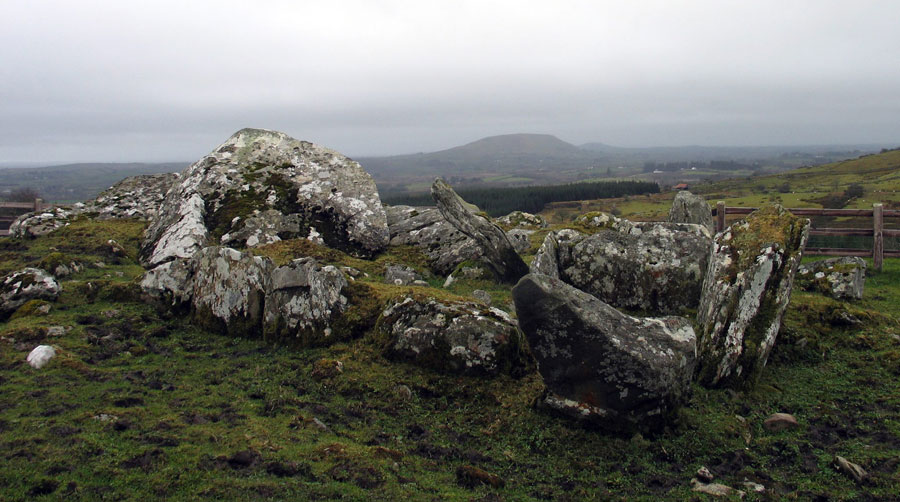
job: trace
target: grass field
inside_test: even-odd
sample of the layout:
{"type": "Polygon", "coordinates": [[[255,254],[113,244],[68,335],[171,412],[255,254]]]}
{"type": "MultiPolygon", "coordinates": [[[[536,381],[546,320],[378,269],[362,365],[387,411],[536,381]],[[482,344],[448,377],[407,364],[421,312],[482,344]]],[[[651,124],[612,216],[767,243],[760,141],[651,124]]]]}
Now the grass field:
{"type": "MultiPolygon", "coordinates": [[[[618,436],[582,427],[533,407],[542,387],[538,374],[490,379],[447,375],[384,359],[378,337],[370,330],[359,338],[325,348],[299,349],[201,331],[189,319],[159,311],[133,294],[141,269],[133,260],[142,225],[128,222],[80,223],[33,241],[0,240],[0,269],[9,270],[40,262],[54,252],[87,264],[106,262],[65,279],[63,294],[46,315],[21,315],[0,325],[0,500],[704,500],[690,490],[690,480],[699,467],[707,466],[721,483],[740,488],[746,479],[766,486],[766,494],[748,494],[748,500],[895,500],[900,490],[900,336],[900,260],[887,260],[885,270],[868,278],[866,299],[855,305],[795,292],[778,343],[762,379],[751,391],[708,390],[698,386],[675,424],[655,436],[618,436]],[[43,370],[34,370],[24,362],[28,352],[38,343],[53,344],[60,354],[43,370]],[[860,485],[831,467],[836,454],[862,465],[872,476],[860,485]],[[773,412],[792,412],[801,424],[795,431],[767,432],[761,422],[773,412]],[[127,257],[110,255],[102,244],[112,237],[129,250],[127,257]],[[479,484],[462,472],[495,474],[495,485],[479,484]],[[47,337],[49,325],[71,328],[62,336],[47,337]],[[343,372],[321,371],[341,360],[343,372]],[[861,323],[846,326],[847,314],[861,323]]],[[[475,287],[488,289],[500,308],[508,308],[508,288],[485,281],[459,281],[450,292],[434,290],[435,294],[468,296],[475,287]]],[[[397,256],[385,255],[366,265],[372,286],[380,285],[379,267],[397,256]]],[[[339,264],[353,259],[324,249],[321,256],[339,264]]]]}

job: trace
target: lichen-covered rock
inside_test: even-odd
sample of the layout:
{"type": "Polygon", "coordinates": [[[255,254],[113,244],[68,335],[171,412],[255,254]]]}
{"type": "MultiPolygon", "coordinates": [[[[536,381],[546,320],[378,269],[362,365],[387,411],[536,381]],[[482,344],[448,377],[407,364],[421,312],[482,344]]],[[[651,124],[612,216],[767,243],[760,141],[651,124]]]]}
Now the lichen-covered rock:
{"type": "Polygon", "coordinates": [[[457,229],[477,242],[483,254],[482,259],[487,265],[491,267],[499,280],[512,283],[528,273],[528,267],[517,253],[505,232],[496,225],[487,217],[472,210],[472,206],[459,197],[442,179],[438,178],[434,182],[431,188],[431,193],[442,215],[457,229]]]}
{"type": "Polygon", "coordinates": [[[60,286],[53,276],[41,269],[29,267],[12,273],[3,278],[0,288],[0,320],[5,320],[20,307],[29,301],[38,299],[52,301],[57,298],[61,290],[60,286]]]}
{"type": "Polygon", "coordinates": [[[187,168],[167,195],[158,217],[146,232],[141,252],[141,261],[149,267],[177,257],[188,257],[207,245],[217,243],[224,235],[229,244],[239,246],[297,237],[319,237],[329,246],[360,256],[370,256],[384,248],[389,241],[385,215],[373,180],[358,164],[337,152],[311,143],[296,140],[278,132],[256,129],[242,129],[208,155],[187,168]]]}
{"type": "Polygon", "coordinates": [[[809,220],[795,217],[779,205],[771,205],[760,209],[716,235],[697,315],[700,358],[700,381],[708,386],[737,385],[753,380],[765,365],[781,325],[781,320],[789,300],[793,282],[809,234],[809,220]]]}
{"type": "Polygon", "coordinates": [[[686,223],[700,225],[713,232],[715,228],[710,206],[702,196],[696,195],[688,191],[678,191],[675,196],[668,217],[668,221],[672,223],[686,223]]]}
{"type": "Polygon", "coordinates": [[[391,284],[402,286],[409,285],[422,280],[422,276],[416,271],[410,267],[402,265],[389,265],[385,267],[385,282],[391,284]]]}
{"type": "Polygon", "coordinates": [[[417,247],[429,257],[429,267],[435,273],[442,276],[449,274],[460,264],[466,261],[477,260],[482,254],[476,242],[458,230],[446,220],[437,208],[431,207],[391,206],[385,208],[390,234],[390,246],[409,245],[417,247]]]}
{"type": "Polygon", "coordinates": [[[193,296],[194,283],[193,284],[197,261],[191,258],[177,258],[171,261],[162,264],[146,272],[140,283],[140,287],[143,293],[152,300],[163,305],[169,305],[175,307],[183,306],[190,303],[193,296]]]}
{"type": "Polygon", "coordinates": [[[515,228],[506,232],[508,238],[517,253],[525,253],[531,246],[530,236],[536,231],[532,230],[524,229],[519,228],[515,228]]]}
{"type": "Polygon", "coordinates": [[[39,370],[48,364],[50,360],[56,356],[56,351],[52,346],[46,345],[39,345],[32,350],[28,355],[26,359],[27,363],[32,367],[39,370]]]}
{"type": "Polygon", "coordinates": [[[597,211],[593,212],[589,212],[579,216],[575,219],[574,224],[592,232],[599,230],[614,230],[623,233],[631,233],[634,226],[632,222],[626,219],[619,218],[613,215],[602,212],[597,211]]]}
{"type": "Polygon", "coordinates": [[[225,247],[208,247],[200,251],[194,259],[195,274],[193,279],[192,304],[195,319],[203,326],[211,330],[232,335],[259,335],[262,324],[266,293],[269,289],[271,273],[274,267],[268,258],[256,256],[225,247]]]}
{"type": "Polygon", "coordinates": [[[44,235],[69,224],[74,218],[84,215],[100,220],[115,219],[129,219],[152,220],[161,206],[167,192],[179,175],[172,173],[134,176],[126,178],[101,193],[96,199],[74,205],[51,208],[45,211],[28,213],[21,216],[10,226],[10,236],[22,238],[44,235]]]}
{"type": "Polygon", "coordinates": [[[862,300],[867,266],[864,260],[858,257],[838,257],[808,263],[800,266],[795,279],[797,287],[802,290],[824,294],[840,300],[862,300]]]}
{"type": "Polygon", "coordinates": [[[348,302],[342,291],[348,284],[341,271],[331,265],[322,265],[312,258],[307,257],[294,260],[287,265],[275,268],[271,273],[269,287],[265,299],[264,334],[266,338],[291,339],[299,339],[303,345],[313,345],[328,341],[332,335],[332,322],[345,311],[348,302]]]}
{"type": "Polygon", "coordinates": [[[666,423],[670,415],[689,395],[691,380],[696,361],[696,340],[690,321],[682,317],[639,318],[626,315],[600,300],[557,279],[539,274],[531,274],[524,277],[514,288],[512,292],[520,325],[528,341],[547,389],[544,399],[545,404],[561,413],[615,430],[658,428],[666,423]]]}
{"type": "Polygon", "coordinates": [[[408,361],[428,368],[455,373],[496,375],[500,373],[515,374],[527,366],[523,339],[514,322],[506,312],[472,302],[455,302],[426,298],[405,297],[389,306],[378,321],[379,328],[387,338],[386,354],[393,359],[408,361]]]}
{"type": "Polygon", "coordinates": [[[549,225],[542,216],[519,211],[514,211],[509,214],[498,218],[495,221],[500,227],[509,230],[516,228],[535,230],[545,228],[549,225]]]}
{"type": "MultiPolygon", "coordinates": [[[[616,307],[660,314],[674,314],[698,306],[712,242],[709,231],[698,225],[659,223],[632,223],[617,219],[608,229],[583,237],[575,236],[557,244],[558,276],[564,281],[616,307]]],[[[542,256],[539,264],[550,260],[542,256]]]]}
{"type": "Polygon", "coordinates": [[[555,278],[559,278],[560,271],[559,266],[558,252],[559,246],[556,232],[551,231],[545,238],[541,246],[531,262],[530,269],[530,273],[535,274],[543,274],[555,278]]]}

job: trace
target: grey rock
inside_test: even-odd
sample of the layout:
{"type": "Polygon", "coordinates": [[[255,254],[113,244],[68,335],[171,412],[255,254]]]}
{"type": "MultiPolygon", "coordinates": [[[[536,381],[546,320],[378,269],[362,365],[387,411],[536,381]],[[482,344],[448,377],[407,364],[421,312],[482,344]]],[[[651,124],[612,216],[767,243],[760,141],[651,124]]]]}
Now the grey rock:
{"type": "Polygon", "coordinates": [[[390,234],[390,246],[406,245],[415,246],[429,257],[429,266],[433,272],[439,275],[447,275],[463,262],[478,259],[482,253],[476,242],[458,230],[448,222],[436,207],[415,207],[414,206],[390,206],[385,208],[390,234]]]}
{"type": "Polygon", "coordinates": [[[194,284],[194,276],[198,262],[190,258],[178,258],[162,264],[146,272],[140,283],[140,287],[143,293],[151,300],[161,304],[176,307],[190,303],[193,296],[194,284]]]}
{"type": "Polygon", "coordinates": [[[498,218],[494,221],[502,228],[506,229],[521,228],[535,230],[545,228],[549,225],[542,216],[520,211],[514,211],[509,214],[498,218]]]}
{"type": "Polygon", "coordinates": [[[858,483],[860,483],[868,477],[868,473],[859,465],[852,462],[841,456],[835,456],[833,464],[840,472],[851,478],[858,483]]]}
{"type": "Polygon", "coordinates": [[[530,272],[545,275],[556,278],[560,276],[558,253],[559,246],[555,232],[549,232],[538,251],[535,255],[530,266],[530,272]]]}
{"type": "MultiPolygon", "coordinates": [[[[663,223],[647,224],[632,223],[617,219],[608,228],[582,238],[574,238],[557,244],[558,269],[562,280],[618,308],[632,309],[659,314],[675,314],[698,307],[713,239],[705,228],[695,225],[663,223]]],[[[539,263],[550,262],[543,255],[539,263]]],[[[552,263],[544,267],[552,272],[552,263]]],[[[548,247],[547,253],[552,252],[552,242],[548,247]]]]}
{"type": "Polygon", "coordinates": [[[386,218],[373,180],[357,163],[332,150],[310,143],[296,140],[278,132],[256,129],[242,129],[208,155],[187,168],[167,194],[160,215],[146,231],[140,257],[145,266],[154,266],[174,258],[188,258],[210,243],[210,239],[228,235],[227,242],[234,245],[270,242],[276,238],[319,237],[328,245],[358,256],[370,256],[384,248],[389,241],[386,218]],[[271,213],[265,217],[258,214],[275,209],[286,218],[279,222],[271,213]],[[292,232],[299,221],[299,233],[292,232]]]}
{"type": "Polygon", "coordinates": [[[634,227],[633,223],[626,219],[619,218],[610,214],[602,212],[590,212],[579,216],[575,219],[574,224],[583,227],[592,231],[597,230],[614,230],[623,233],[631,233],[634,227]]]}
{"type": "Polygon", "coordinates": [[[702,196],[696,195],[688,191],[678,191],[675,196],[668,217],[668,221],[674,223],[685,223],[701,225],[711,231],[715,230],[714,223],[710,206],[702,196]]]}
{"type": "Polygon", "coordinates": [[[305,346],[331,341],[333,335],[332,322],[344,312],[348,304],[348,300],[342,293],[348,283],[341,271],[331,265],[322,265],[312,258],[307,257],[294,260],[288,265],[275,268],[271,274],[269,286],[265,299],[264,334],[267,338],[288,338],[302,339],[305,346]]]}
{"type": "Polygon", "coordinates": [[[56,337],[64,335],[68,330],[65,326],[49,326],[47,329],[47,336],[56,337]]]}
{"type": "Polygon", "coordinates": [[[789,301],[793,282],[809,234],[809,220],[797,218],[780,206],[773,205],[756,211],[743,220],[716,235],[698,311],[700,362],[700,381],[708,386],[739,385],[755,378],[765,365],[779,331],[782,317],[789,301]]]}
{"type": "Polygon", "coordinates": [[[409,296],[393,303],[383,312],[378,324],[388,339],[386,354],[390,358],[407,361],[432,369],[454,373],[495,375],[500,373],[515,374],[527,365],[524,349],[524,342],[514,320],[505,312],[473,302],[451,302],[430,298],[420,299],[409,296]]]}
{"type": "Polygon", "coordinates": [[[744,492],[719,483],[704,483],[696,479],[691,479],[692,491],[718,497],[728,497],[735,496],[741,499],[747,494],[744,492]]]}
{"type": "Polygon", "coordinates": [[[707,467],[703,466],[698,470],[696,474],[697,479],[705,483],[709,483],[713,481],[714,477],[707,467]]]}
{"type": "Polygon", "coordinates": [[[401,285],[409,285],[421,280],[423,278],[420,274],[410,267],[402,265],[388,265],[385,269],[385,282],[390,284],[401,285]]]}
{"type": "Polygon", "coordinates": [[[524,253],[531,247],[530,236],[536,231],[527,229],[515,228],[506,232],[508,238],[517,253],[524,253]]]}
{"type": "Polygon", "coordinates": [[[266,293],[269,289],[269,282],[273,268],[271,260],[224,247],[208,247],[199,252],[195,259],[195,276],[193,281],[192,304],[195,319],[204,327],[210,330],[231,335],[258,335],[262,324],[266,293]]]}
{"type": "Polygon", "coordinates": [[[0,320],[6,319],[20,307],[31,300],[45,300],[52,301],[57,298],[61,290],[60,286],[53,276],[41,269],[29,267],[12,273],[4,277],[0,283],[0,320]]]}
{"type": "Polygon", "coordinates": [[[837,257],[808,263],[800,266],[795,278],[796,286],[801,290],[821,293],[840,300],[862,300],[867,266],[865,261],[859,257],[837,257]]]}
{"type": "Polygon", "coordinates": [[[32,350],[28,355],[26,359],[27,363],[33,368],[40,369],[47,365],[51,359],[56,356],[56,351],[52,346],[46,345],[39,345],[32,350]]]}
{"type": "MultiPolygon", "coordinates": [[[[274,243],[282,240],[280,236],[302,236],[304,231],[304,217],[299,214],[284,214],[280,211],[275,209],[269,209],[257,213],[233,223],[239,229],[224,235],[219,239],[222,245],[229,245],[253,247],[274,243]]],[[[306,235],[308,236],[312,233],[306,229],[306,235]]],[[[311,240],[316,240],[314,234],[311,240]]]]}
{"type": "Polygon", "coordinates": [[[491,305],[492,301],[490,294],[486,291],[479,289],[477,289],[472,292],[472,296],[477,300],[489,306],[491,305]]]}
{"type": "Polygon", "coordinates": [[[528,267],[517,253],[503,230],[491,222],[489,218],[475,212],[472,207],[460,198],[442,179],[438,178],[432,185],[431,190],[432,195],[442,215],[457,229],[477,242],[483,254],[483,261],[491,267],[499,280],[506,282],[514,282],[528,273],[528,267]]]}
{"type": "Polygon", "coordinates": [[[661,427],[667,423],[670,415],[689,396],[691,379],[696,361],[695,335],[689,320],[680,317],[638,318],[626,315],[593,296],[551,277],[533,273],[524,277],[514,288],[512,293],[520,325],[526,336],[547,389],[544,404],[574,418],[597,423],[606,428],[620,430],[661,427]]]}
{"type": "Polygon", "coordinates": [[[763,425],[765,429],[771,432],[777,432],[798,427],[799,425],[796,419],[793,415],[785,413],[774,413],[765,420],[763,425]]]}
{"type": "Polygon", "coordinates": [[[18,238],[29,238],[47,234],[57,229],[68,225],[75,214],[72,208],[62,207],[57,207],[38,212],[31,212],[20,215],[9,227],[9,235],[18,238]]]}

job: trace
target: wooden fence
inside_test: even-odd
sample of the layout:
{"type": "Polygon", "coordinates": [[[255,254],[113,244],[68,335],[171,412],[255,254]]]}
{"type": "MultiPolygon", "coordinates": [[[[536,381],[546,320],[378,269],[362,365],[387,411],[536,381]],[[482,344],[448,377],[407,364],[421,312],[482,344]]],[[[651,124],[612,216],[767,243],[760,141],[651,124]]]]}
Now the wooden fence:
{"type": "MultiPolygon", "coordinates": [[[[807,247],[806,251],[813,254],[836,256],[872,256],[876,270],[882,270],[884,256],[893,257],[900,257],[900,250],[884,250],[884,236],[895,237],[900,236],[900,230],[884,229],[884,218],[900,218],[900,210],[884,210],[882,203],[875,203],[872,209],[834,209],[792,208],[787,210],[798,216],[866,217],[872,218],[872,228],[813,228],[809,231],[811,235],[848,236],[873,236],[873,244],[872,249],[814,247],[807,247]]],[[[716,227],[718,232],[726,227],[726,214],[747,215],[758,208],[734,207],[727,207],[723,201],[719,201],[713,211],[713,215],[716,219],[716,227]]]]}
{"type": "Polygon", "coordinates": [[[0,202],[0,210],[7,209],[11,209],[14,211],[3,211],[4,214],[0,214],[0,236],[5,236],[9,235],[9,226],[22,214],[30,212],[37,212],[47,207],[44,203],[42,199],[38,198],[31,202],[0,202]]]}

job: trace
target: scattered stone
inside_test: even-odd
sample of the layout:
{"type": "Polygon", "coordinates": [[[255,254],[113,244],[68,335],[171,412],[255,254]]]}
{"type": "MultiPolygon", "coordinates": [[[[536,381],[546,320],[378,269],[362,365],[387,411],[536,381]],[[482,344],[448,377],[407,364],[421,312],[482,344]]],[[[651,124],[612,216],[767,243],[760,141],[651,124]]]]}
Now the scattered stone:
{"type": "Polygon", "coordinates": [[[265,308],[263,332],[266,338],[285,339],[299,339],[307,346],[321,343],[332,340],[332,324],[347,308],[348,300],[342,293],[348,284],[341,271],[332,265],[321,265],[314,258],[307,257],[294,260],[287,265],[275,268],[271,273],[265,297],[265,308]]]}
{"type": "MultiPolygon", "coordinates": [[[[559,276],[563,281],[616,307],[660,314],[675,314],[697,307],[701,296],[712,240],[708,231],[703,226],[669,223],[633,223],[600,213],[593,218],[609,223],[608,227],[590,235],[577,237],[573,236],[561,241],[557,238],[557,260],[559,276]]],[[[546,243],[547,247],[538,264],[552,273],[552,242],[546,243]]]]}
{"type": "Polygon", "coordinates": [[[409,361],[428,368],[457,373],[489,374],[508,373],[515,374],[525,366],[524,342],[514,320],[504,311],[472,302],[453,302],[431,298],[420,299],[408,296],[391,304],[382,314],[377,324],[388,337],[386,353],[391,358],[409,361]]]}
{"type": "Polygon", "coordinates": [[[489,306],[491,305],[492,299],[489,293],[483,290],[477,289],[472,292],[472,296],[477,300],[489,306]]]}
{"type": "Polygon", "coordinates": [[[750,481],[745,478],[742,484],[748,492],[757,493],[764,493],[766,490],[764,485],[760,484],[750,481]]]}
{"type": "Polygon", "coordinates": [[[421,280],[416,280],[412,282],[413,287],[414,286],[423,287],[429,287],[430,285],[427,281],[421,280]]]}
{"type": "Polygon", "coordinates": [[[101,422],[114,422],[118,420],[120,418],[116,416],[111,414],[109,414],[102,413],[91,417],[95,420],[97,420],[101,422]]]}
{"type": "Polygon", "coordinates": [[[764,428],[771,432],[779,432],[784,430],[796,428],[799,424],[793,415],[785,413],[774,413],[764,421],[764,428]]]}
{"type": "Polygon", "coordinates": [[[506,232],[507,237],[512,244],[516,252],[521,254],[527,251],[531,247],[530,236],[536,231],[517,228],[515,228],[506,232]]]}
{"type": "Polygon", "coordinates": [[[113,318],[119,316],[120,312],[120,311],[115,309],[111,309],[111,310],[102,311],[101,314],[106,317],[109,318],[113,318]]]}
{"type": "Polygon", "coordinates": [[[384,274],[386,283],[402,286],[409,285],[416,281],[422,280],[422,276],[416,271],[410,267],[403,265],[387,265],[384,274]]]}
{"type": "Polygon", "coordinates": [[[412,390],[406,385],[401,384],[395,388],[395,392],[398,398],[405,401],[411,400],[413,396],[412,390]]]}
{"type": "Polygon", "coordinates": [[[59,295],[61,288],[55,278],[42,269],[34,268],[26,268],[7,275],[0,283],[0,320],[5,320],[20,307],[31,300],[43,300],[54,301],[59,295]]]}
{"type": "Polygon", "coordinates": [[[625,315],[597,298],[549,276],[532,274],[523,278],[513,289],[512,293],[521,328],[526,336],[547,389],[543,402],[551,408],[578,419],[595,422],[609,429],[658,428],[666,424],[671,413],[689,396],[691,379],[696,359],[695,336],[689,320],[680,317],[638,318],[625,315]]]}
{"type": "Polygon", "coordinates": [[[47,234],[59,228],[69,225],[74,212],[72,208],[58,207],[39,212],[31,212],[20,215],[9,227],[9,235],[18,238],[31,238],[47,234]]]}
{"type": "Polygon", "coordinates": [[[480,267],[474,267],[462,266],[459,272],[462,277],[469,280],[474,280],[485,279],[489,277],[489,275],[484,268],[480,267]]]}
{"type": "Polygon", "coordinates": [[[48,345],[39,345],[32,350],[28,355],[26,360],[30,366],[36,369],[40,369],[47,365],[51,359],[56,356],[56,352],[54,348],[48,345]]]}
{"type": "Polygon", "coordinates": [[[449,288],[456,280],[452,274],[451,274],[449,275],[448,275],[443,285],[443,288],[449,288]]]}
{"type": "Polygon", "coordinates": [[[68,331],[66,327],[62,326],[51,326],[47,328],[47,336],[52,337],[56,337],[64,335],[68,331]]]}
{"type": "Polygon", "coordinates": [[[521,228],[535,230],[545,228],[549,225],[542,216],[520,211],[514,211],[506,215],[498,218],[494,221],[500,226],[508,230],[515,228],[521,228]]]}
{"type": "Polygon", "coordinates": [[[96,268],[102,269],[106,268],[106,264],[105,263],[101,261],[98,261],[93,263],[93,266],[96,268]]]}
{"type": "Polygon", "coordinates": [[[323,432],[327,432],[330,430],[328,426],[323,422],[319,419],[314,417],[312,421],[316,428],[323,432]]]}
{"type": "Polygon", "coordinates": [[[713,481],[714,477],[707,467],[703,466],[697,471],[696,475],[697,479],[698,479],[704,483],[709,483],[713,481]]]}
{"type": "Polygon", "coordinates": [[[780,329],[782,317],[789,301],[794,276],[799,265],[809,232],[809,219],[795,217],[779,205],[771,205],[756,211],[743,220],[716,235],[698,311],[700,361],[699,380],[707,386],[738,385],[756,378],[765,365],[780,329]]]}
{"type": "Polygon", "coordinates": [[[739,498],[743,499],[746,493],[740,490],[735,489],[725,485],[717,483],[703,483],[696,479],[691,479],[692,491],[719,497],[737,496],[739,498]]]}
{"type": "Polygon", "coordinates": [[[456,473],[457,484],[468,489],[474,489],[482,485],[489,486],[493,488],[503,488],[505,485],[505,481],[497,475],[490,473],[479,468],[469,465],[463,465],[457,468],[456,473]]]}
{"type": "Polygon", "coordinates": [[[864,260],[859,257],[837,257],[813,262],[801,265],[798,270],[795,280],[798,288],[805,291],[816,292],[827,295],[839,300],[862,300],[867,266],[864,260]]]}
{"type": "Polygon", "coordinates": [[[482,260],[492,268],[499,280],[510,283],[514,282],[528,273],[528,267],[516,252],[505,233],[487,217],[479,214],[453,191],[442,179],[437,178],[431,188],[431,193],[441,214],[457,229],[477,242],[483,254],[482,260]]]}
{"type": "Polygon", "coordinates": [[[868,477],[868,473],[859,465],[852,462],[841,456],[835,456],[833,464],[839,471],[848,476],[858,483],[860,483],[868,477]]]}
{"type": "Polygon", "coordinates": [[[319,236],[327,245],[358,256],[369,257],[387,246],[389,236],[386,218],[373,180],[357,163],[332,150],[291,138],[282,133],[257,129],[242,129],[211,153],[185,169],[167,194],[158,216],[145,233],[140,255],[143,265],[154,267],[175,258],[190,258],[199,250],[224,238],[229,244],[250,246],[279,239],[319,236]]]}
{"type": "Polygon", "coordinates": [[[450,273],[460,264],[466,261],[479,259],[482,253],[477,243],[450,224],[436,207],[414,207],[400,205],[385,208],[390,234],[390,246],[408,245],[415,246],[429,257],[429,267],[434,273],[442,276],[450,273]]]}
{"type": "Polygon", "coordinates": [[[715,230],[715,225],[712,216],[712,212],[710,206],[702,196],[696,195],[688,191],[678,191],[675,196],[668,217],[668,221],[674,223],[682,223],[697,224],[703,226],[711,232],[715,230]]]}

